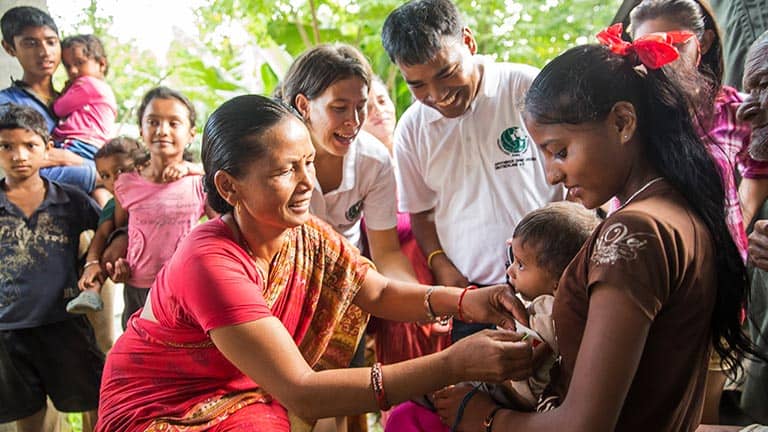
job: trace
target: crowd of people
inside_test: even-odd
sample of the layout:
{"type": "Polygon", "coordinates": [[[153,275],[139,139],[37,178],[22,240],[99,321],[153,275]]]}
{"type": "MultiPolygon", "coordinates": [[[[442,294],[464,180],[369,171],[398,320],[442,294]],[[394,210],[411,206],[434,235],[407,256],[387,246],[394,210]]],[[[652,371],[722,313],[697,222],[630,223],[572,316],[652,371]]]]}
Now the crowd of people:
{"type": "Polygon", "coordinates": [[[192,102],[180,91],[160,86],[147,91],[138,108],[139,139],[112,136],[118,108],[107,80],[108,56],[97,37],[82,34],[60,40],[54,19],[36,7],[12,7],[0,19],[4,50],[19,61],[24,75],[0,92],[0,373],[0,423],[14,422],[18,431],[52,431],[51,410],[81,413],[85,431],[320,431],[335,417],[339,432],[347,430],[342,418],[380,410],[384,431],[738,431],[740,427],[716,426],[725,380],[743,389],[742,408],[756,423],[768,423],[768,65],[768,32],[757,36],[746,55],[741,91],[724,83],[733,55],[708,0],[625,1],[614,24],[596,35],[597,42],[565,50],[543,68],[500,62],[478,53],[477,39],[451,0],[410,0],[389,13],[381,30],[381,43],[410,89],[414,101],[398,118],[387,87],[357,48],[339,43],[314,46],[297,57],[272,95],[240,95],[220,105],[203,123],[201,164],[188,157],[198,119],[192,102]],[[122,336],[99,349],[92,319],[110,300],[109,281],[123,284],[122,336]],[[52,74],[62,62],[70,79],[60,92],[53,87],[52,74]],[[366,344],[375,347],[372,362],[364,355],[366,344]]]}

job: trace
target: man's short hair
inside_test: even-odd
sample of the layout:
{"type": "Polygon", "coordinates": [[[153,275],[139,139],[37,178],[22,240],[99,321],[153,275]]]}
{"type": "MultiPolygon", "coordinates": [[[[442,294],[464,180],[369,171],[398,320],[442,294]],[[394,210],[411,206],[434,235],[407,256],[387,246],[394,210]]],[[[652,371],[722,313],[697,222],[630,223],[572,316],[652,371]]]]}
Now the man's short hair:
{"type": "Polygon", "coordinates": [[[0,29],[2,33],[3,40],[10,45],[14,47],[14,38],[30,27],[48,27],[58,35],[58,29],[53,19],[45,12],[37,8],[28,6],[19,6],[7,10],[0,20],[0,29]]]}
{"type": "Polygon", "coordinates": [[[42,138],[44,144],[48,143],[50,137],[45,119],[38,111],[31,107],[9,103],[0,105],[0,130],[13,129],[24,129],[33,132],[42,138]]]}
{"type": "Polygon", "coordinates": [[[416,65],[428,63],[439,52],[443,45],[442,37],[447,36],[460,38],[464,27],[460,13],[454,4],[449,0],[413,0],[394,10],[385,20],[382,31],[382,43],[391,60],[397,63],[402,63],[406,65],[416,65]]]}

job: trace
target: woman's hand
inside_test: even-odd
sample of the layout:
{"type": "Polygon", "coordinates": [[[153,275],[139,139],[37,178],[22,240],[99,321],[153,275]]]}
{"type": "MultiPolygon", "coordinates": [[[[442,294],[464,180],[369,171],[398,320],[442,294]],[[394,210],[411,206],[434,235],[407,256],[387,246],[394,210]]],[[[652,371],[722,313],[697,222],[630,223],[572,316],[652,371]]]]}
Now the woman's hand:
{"type": "Polygon", "coordinates": [[[522,341],[523,334],[505,330],[485,330],[458,341],[443,352],[447,362],[455,378],[454,382],[473,380],[491,382],[500,382],[508,379],[521,380],[530,377],[532,373],[532,348],[529,342],[522,341]]]}
{"type": "MultiPolygon", "coordinates": [[[[468,402],[463,411],[461,420],[456,430],[459,431],[474,432],[482,430],[482,424],[485,419],[497,405],[486,392],[478,391],[468,402]]],[[[442,422],[448,426],[452,426],[455,422],[461,402],[473,387],[465,383],[454,386],[447,387],[434,393],[433,398],[435,406],[442,422]]]]}
{"type": "Polygon", "coordinates": [[[525,308],[510,286],[506,284],[501,284],[467,291],[461,302],[462,317],[471,322],[475,322],[495,324],[500,328],[512,330],[516,329],[514,319],[527,326],[529,325],[528,314],[525,308]]]}

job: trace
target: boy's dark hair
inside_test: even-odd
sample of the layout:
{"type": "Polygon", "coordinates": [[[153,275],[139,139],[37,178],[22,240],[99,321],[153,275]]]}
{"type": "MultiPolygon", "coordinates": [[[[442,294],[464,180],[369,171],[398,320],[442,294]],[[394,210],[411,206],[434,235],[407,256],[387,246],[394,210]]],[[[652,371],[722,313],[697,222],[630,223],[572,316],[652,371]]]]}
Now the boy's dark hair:
{"type": "Polygon", "coordinates": [[[34,108],[10,103],[0,104],[0,130],[11,129],[24,129],[32,132],[40,136],[44,144],[48,144],[50,137],[46,121],[42,115],[37,111],[34,108]]]}
{"type": "Polygon", "coordinates": [[[143,97],[137,113],[139,127],[142,126],[143,115],[147,107],[153,99],[175,99],[181,103],[187,108],[189,116],[190,128],[194,129],[196,122],[196,111],[194,106],[188,98],[178,91],[163,86],[159,86],[148,91],[143,97]]]}
{"type": "Polygon", "coordinates": [[[147,149],[136,139],[124,136],[120,136],[112,139],[105,143],[94,155],[94,160],[114,156],[126,157],[132,160],[134,166],[140,166],[148,162],[149,156],[147,149]]]}
{"type": "Polygon", "coordinates": [[[749,288],[744,264],[726,225],[723,184],[717,167],[694,129],[689,109],[690,103],[678,85],[686,83],[672,82],[663,68],[640,73],[636,70],[637,58],[631,55],[623,56],[613,53],[603,45],[586,45],[569,49],[546,65],[534,80],[525,98],[525,117],[539,124],[566,124],[577,125],[604,120],[618,102],[629,102],[635,107],[637,118],[637,134],[645,146],[643,153],[654,168],[681,194],[707,227],[714,243],[717,284],[716,300],[712,320],[712,344],[726,366],[725,370],[735,373],[740,369],[742,356],[749,354],[765,359],[741,328],[740,311],[749,301],[749,288]]]}
{"type": "Polygon", "coordinates": [[[532,247],[535,252],[537,264],[558,279],[568,265],[576,255],[600,221],[595,212],[589,210],[574,202],[563,201],[552,203],[526,214],[516,226],[512,237],[519,240],[527,247],[532,247]]]}
{"type": "Polygon", "coordinates": [[[296,112],[277,98],[273,99],[258,95],[242,95],[234,98],[224,103],[209,116],[204,128],[201,153],[204,169],[204,186],[207,193],[207,200],[211,208],[222,214],[232,211],[233,206],[221,196],[216,188],[214,179],[218,171],[222,170],[237,178],[243,178],[254,161],[265,156],[271,143],[263,138],[265,134],[286,118],[295,118],[302,121],[296,112]]]}
{"type": "Polygon", "coordinates": [[[73,46],[74,45],[79,44],[82,48],[85,56],[98,62],[103,61],[105,65],[104,74],[105,76],[109,69],[109,63],[102,43],[100,39],[94,35],[90,34],[82,34],[78,35],[66,37],[61,43],[62,50],[73,46]]]}
{"type": "Polygon", "coordinates": [[[10,45],[14,47],[14,38],[23,32],[26,28],[33,27],[48,27],[58,34],[58,29],[53,19],[46,13],[38,8],[27,6],[19,6],[7,10],[0,20],[0,29],[2,33],[3,40],[10,45]]]}
{"type": "Polygon", "coordinates": [[[356,48],[348,45],[340,44],[325,44],[314,47],[301,54],[292,64],[281,83],[276,89],[273,96],[282,99],[284,103],[295,107],[296,95],[303,94],[307,99],[312,100],[318,97],[329,87],[337,81],[353,77],[359,77],[369,88],[372,75],[368,61],[356,48]]]}
{"type": "Polygon", "coordinates": [[[460,13],[454,4],[449,0],[413,0],[392,11],[384,22],[382,33],[382,43],[392,62],[408,65],[416,65],[428,63],[442,49],[444,36],[461,38],[464,25],[460,13]]]}

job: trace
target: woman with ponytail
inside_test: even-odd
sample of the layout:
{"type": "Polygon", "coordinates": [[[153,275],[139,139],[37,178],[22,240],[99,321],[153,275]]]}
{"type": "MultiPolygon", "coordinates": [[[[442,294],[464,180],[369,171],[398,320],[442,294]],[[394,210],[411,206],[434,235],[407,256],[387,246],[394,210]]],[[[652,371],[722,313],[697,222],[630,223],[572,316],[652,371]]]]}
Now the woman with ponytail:
{"type": "MultiPolygon", "coordinates": [[[[686,43],[694,35],[686,31],[656,34],[628,43],[620,40],[621,27],[613,27],[597,36],[602,44],[571,48],[548,64],[534,81],[526,97],[524,120],[532,138],[542,150],[549,183],[566,185],[572,198],[593,209],[615,196],[622,206],[601,224],[563,274],[555,298],[553,316],[561,354],[560,373],[554,376],[549,393],[561,397],[561,405],[544,413],[527,413],[498,407],[485,395],[477,395],[465,405],[457,430],[586,431],[693,431],[698,427],[703,405],[707,366],[712,346],[734,372],[745,353],[754,353],[754,347],[740,328],[741,305],[748,299],[744,264],[725,223],[723,186],[715,164],[694,129],[684,94],[660,68],[680,57],[675,46],[686,43]]],[[[452,423],[467,389],[456,387],[437,393],[436,405],[448,424],[452,423]]]]}

